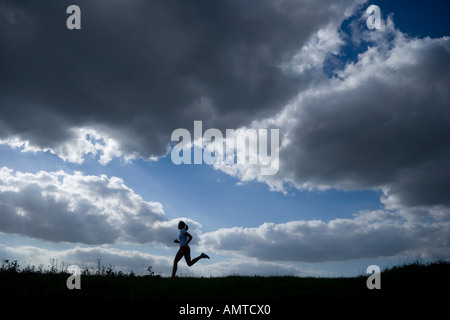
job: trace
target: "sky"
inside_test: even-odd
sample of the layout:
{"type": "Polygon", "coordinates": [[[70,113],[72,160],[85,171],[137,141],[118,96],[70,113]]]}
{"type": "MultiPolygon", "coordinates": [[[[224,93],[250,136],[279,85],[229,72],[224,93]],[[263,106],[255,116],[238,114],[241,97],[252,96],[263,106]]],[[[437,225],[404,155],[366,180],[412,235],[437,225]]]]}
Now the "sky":
{"type": "Polygon", "coordinates": [[[161,1],[19,1],[0,0],[0,259],[17,260],[21,266],[47,266],[56,259],[60,264],[95,268],[99,260],[120,270],[144,274],[149,265],[157,275],[169,276],[177,249],[178,221],[185,220],[193,237],[190,249],[194,257],[205,251],[210,257],[190,268],[180,262],[180,276],[269,275],[344,276],[365,274],[368,265],[387,266],[417,260],[450,259],[450,45],[447,1],[280,0],[242,1],[223,0],[161,1]],[[234,140],[225,133],[230,130],[257,133],[258,144],[235,145],[230,163],[206,161],[205,152],[225,159],[224,148],[234,140]],[[381,28],[368,29],[369,5],[379,5],[381,28]],[[173,150],[185,143],[180,153],[192,160],[176,165],[173,150]],[[268,165],[261,148],[268,147],[273,173],[263,174],[268,165]],[[189,132],[189,139],[172,138],[176,128],[189,132]],[[202,136],[209,129],[221,133],[223,139],[202,136]],[[80,7],[79,17],[65,11],[71,4],[80,7]],[[202,133],[195,137],[194,121],[202,121],[202,133]],[[81,28],[68,29],[67,22],[78,21],[81,28]],[[249,151],[242,164],[237,160],[238,154],[249,151]],[[265,128],[269,137],[264,141],[259,134],[265,128]],[[194,154],[204,155],[196,165],[194,154]],[[256,163],[250,163],[251,154],[256,156],[256,163]],[[278,139],[268,133],[279,132],[278,139]]]}

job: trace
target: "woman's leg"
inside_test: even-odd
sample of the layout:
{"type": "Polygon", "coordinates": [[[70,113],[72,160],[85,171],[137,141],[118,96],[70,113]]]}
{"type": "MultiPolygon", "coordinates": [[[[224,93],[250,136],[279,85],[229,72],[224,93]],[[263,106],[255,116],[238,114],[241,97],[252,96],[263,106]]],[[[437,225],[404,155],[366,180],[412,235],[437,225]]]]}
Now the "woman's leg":
{"type": "Polygon", "coordinates": [[[177,271],[177,265],[179,261],[180,261],[183,256],[183,252],[180,250],[179,250],[176,255],[174,259],[174,261],[172,273],[172,277],[175,277],[175,275],[177,271]]]}
{"type": "Polygon", "coordinates": [[[185,254],[185,259],[188,266],[190,267],[196,263],[197,261],[201,259],[201,256],[199,256],[195,258],[192,261],[190,255],[191,254],[185,254]]]}
{"type": "Polygon", "coordinates": [[[199,256],[191,260],[190,254],[190,250],[185,253],[185,259],[188,266],[190,267],[196,263],[196,262],[202,258],[208,258],[209,260],[209,257],[203,253],[199,256]]]}

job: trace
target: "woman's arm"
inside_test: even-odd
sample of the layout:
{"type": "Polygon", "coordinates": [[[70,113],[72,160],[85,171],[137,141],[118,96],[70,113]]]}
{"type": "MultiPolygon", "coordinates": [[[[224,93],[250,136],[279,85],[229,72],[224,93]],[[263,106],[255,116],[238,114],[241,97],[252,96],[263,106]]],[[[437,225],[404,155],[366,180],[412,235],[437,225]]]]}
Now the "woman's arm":
{"type": "Polygon", "coordinates": [[[191,236],[187,231],[185,234],[188,238],[188,239],[185,245],[186,246],[189,244],[193,237],[192,238],[192,234],[191,236]]]}

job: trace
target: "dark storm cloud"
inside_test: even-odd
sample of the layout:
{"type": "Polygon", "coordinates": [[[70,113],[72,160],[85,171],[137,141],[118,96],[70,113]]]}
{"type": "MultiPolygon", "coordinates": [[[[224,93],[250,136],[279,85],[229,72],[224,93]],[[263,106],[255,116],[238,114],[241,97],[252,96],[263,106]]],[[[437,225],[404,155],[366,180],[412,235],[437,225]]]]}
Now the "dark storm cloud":
{"type": "Polygon", "coordinates": [[[395,28],[392,21],[388,20],[384,30],[375,35],[356,35],[361,38],[371,38],[371,48],[360,54],[356,63],[350,63],[331,78],[317,82],[315,86],[304,90],[277,115],[264,121],[256,123],[255,127],[275,122],[282,127],[279,175],[264,177],[252,175],[251,168],[227,169],[229,173],[246,180],[256,179],[267,183],[275,189],[283,190],[283,183],[292,183],[300,189],[315,189],[336,188],[346,190],[383,190],[382,201],[388,209],[397,210],[406,217],[445,219],[450,219],[448,190],[450,190],[450,119],[449,108],[450,94],[448,89],[450,85],[450,38],[430,39],[411,39],[395,28]]]}
{"type": "Polygon", "coordinates": [[[319,95],[304,96],[297,116],[299,121],[291,136],[295,136],[294,144],[280,155],[296,181],[314,185],[326,185],[352,189],[386,187],[388,195],[397,195],[406,206],[421,206],[450,205],[446,190],[450,189],[449,182],[450,133],[449,102],[450,69],[448,62],[450,58],[450,42],[446,39],[401,41],[388,54],[387,58],[380,58],[384,54],[374,50],[365,54],[355,69],[342,74],[344,79],[330,82],[325,87],[330,89],[319,95]]]}
{"type": "Polygon", "coordinates": [[[303,86],[308,83],[308,76],[282,72],[280,65],[298,51],[311,34],[330,22],[342,20],[344,11],[351,1],[266,1],[96,1],[62,1],[21,1],[1,1],[0,50],[0,102],[1,122],[0,137],[18,136],[41,148],[53,148],[69,138],[71,133],[68,128],[85,126],[102,129],[121,143],[122,150],[146,157],[165,153],[171,132],[176,128],[192,126],[193,120],[204,120],[208,125],[220,128],[235,128],[278,110],[303,86]],[[72,3],[81,7],[81,30],[67,30],[66,25],[66,9],[72,3]]]}

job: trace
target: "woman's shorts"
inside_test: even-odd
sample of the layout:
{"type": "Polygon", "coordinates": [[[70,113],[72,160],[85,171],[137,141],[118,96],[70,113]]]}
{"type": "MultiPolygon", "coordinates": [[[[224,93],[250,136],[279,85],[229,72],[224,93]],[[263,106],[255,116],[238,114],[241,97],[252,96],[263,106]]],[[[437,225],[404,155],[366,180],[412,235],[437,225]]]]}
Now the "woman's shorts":
{"type": "Polygon", "coordinates": [[[190,254],[190,247],[187,245],[183,247],[180,247],[179,251],[183,253],[184,254],[190,254]]]}

